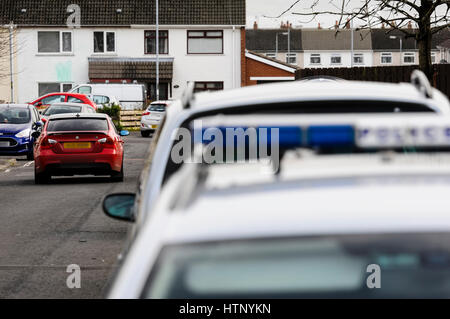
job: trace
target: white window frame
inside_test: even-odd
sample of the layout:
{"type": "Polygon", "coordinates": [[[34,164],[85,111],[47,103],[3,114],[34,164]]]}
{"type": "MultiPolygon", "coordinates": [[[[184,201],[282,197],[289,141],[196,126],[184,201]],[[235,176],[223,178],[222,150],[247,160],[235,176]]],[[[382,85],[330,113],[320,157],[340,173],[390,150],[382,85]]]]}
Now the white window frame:
{"type": "Polygon", "coordinates": [[[41,96],[39,90],[39,85],[42,84],[59,84],[59,92],[54,92],[57,93],[63,93],[63,92],[67,93],[69,91],[63,91],[63,86],[66,85],[71,85],[73,89],[74,85],[74,83],[70,82],[60,82],[54,81],[56,82],[47,81],[45,82],[37,82],[38,86],[38,96],[41,96]]]}
{"type": "Polygon", "coordinates": [[[276,53],[266,53],[266,55],[265,53],[266,57],[273,58],[271,59],[276,59],[277,57],[276,58],[276,53]]]}
{"type": "Polygon", "coordinates": [[[297,54],[295,53],[286,53],[286,63],[293,65],[297,65],[297,54]],[[289,62],[290,57],[291,58],[294,58],[294,62],[289,62]]]}
{"type": "Polygon", "coordinates": [[[74,43],[73,38],[73,32],[69,30],[65,30],[61,31],[57,30],[38,30],[36,34],[37,40],[37,54],[42,55],[49,55],[62,54],[60,55],[69,54],[73,54],[73,47],[74,43]],[[39,33],[41,33],[42,32],[59,32],[59,52],[39,52],[39,33]],[[70,33],[71,35],[71,50],[69,51],[63,51],[63,33],[70,33]]]}
{"type": "Polygon", "coordinates": [[[380,64],[385,65],[389,65],[393,64],[393,56],[392,52],[382,52],[380,55],[380,64]],[[391,62],[383,62],[383,56],[389,56],[391,60],[391,62]]]}
{"type": "Polygon", "coordinates": [[[439,63],[435,60],[437,60],[437,52],[431,52],[431,63],[434,64],[439,63]]]}
{"type": "Polygon", "coordinates": [[[364,54],[362,53],[354,53],[353,56],[353,64],[358,65],[363,65],[365,64],[364,59],[364,54]],[[360,57],[362,58],[362,62],[357,62],[355,61],[355,57],[360,57]]]}
{"type": "Polygon", "coordinates": [[[402,64],[411,65],[415,64],[416,59],[415,54],[414,52],[403,52],[402,55],[402,64]],[[407,56],[410,57],[412,56],[413,57],[413,61],[411,62],[406,62],[405,59],[407,56]]]}
{"type": "Polygon", "coordinates": [[[322,60],[321,56],[322,55],[317,53],[314,53],[310,54],[310,65],[321,65],[322,60]],[[312,58],[314,57],[318,57],[319,58],[319,62],[317,63],[312,62],[312,58]]]}
{"type": "Polygon", "coordinates": [[[116,32],[114,31],[108,31],[94,30],[92,33],[92,46],[93,44],[92,50],[93,54],[97,54],[101,55],[104,54],[115,54],[117,50],[116,32]],[[103,45],[104,51],[102,52],[95,52],[95,47],[94,42],[95,36],[93,35],[97,32],[102,32],[103,34],[103,45]],[[114,35],[114,51],[107,51],[107,33],[113,33],[114,35]]]}
{"type": "Polygon", "coordinates": [[[330,58],[330,64],[333,65],[342,65],[342,55],[340,54],[332,54],[330,58]],[[336,63],[331,60],[335,57],[339,57],[340,58],[340,62],[336,63]]]}

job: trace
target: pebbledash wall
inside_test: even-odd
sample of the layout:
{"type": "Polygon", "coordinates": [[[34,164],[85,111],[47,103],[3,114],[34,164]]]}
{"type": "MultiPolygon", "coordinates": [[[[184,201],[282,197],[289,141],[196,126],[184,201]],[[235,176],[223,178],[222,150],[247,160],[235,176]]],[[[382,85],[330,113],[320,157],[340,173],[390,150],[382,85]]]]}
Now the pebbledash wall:
{"type": "MultiPolygon", "coordinates": [[[[155,57],[155,55],[144,54],[144,30],[154,30],[155,25],[145,26],[138,25],[124,28],[92,27],[85,27],[78,29],[72,29],[60,27],[30,28],[18,28],[17,33],[17,43],[20,43],[21,50],[17,53],[17,79],[15,87],[19,103],[30,102],[39,96],[38,88],[40,83],[70,83],[74,85],[89,82],[89,66],[88,57],[106,57],[145,58],[155,57]],[[72,31],[72,53],[38,53],[38,31],[72,31]],[[93,31],[115,31],[116,53],[94,53],[93,36],[93,31]]],[[[223,82],[224,89],[236,88],[241,86],[242,43],[241,36],[245,36],[241,26],[227,26],[214,25],[202,26],[198,25],[180,26],[173,26],[161,25],[160,30],[169,30],[169,53],[159,56],[166,58],[174,58],[173,67],[172,94],[171,98],[179,98],[189,81],[212,82],[223,82]],[[223,30],[223,54],[187,54],[187,30],[223,30]]]]}

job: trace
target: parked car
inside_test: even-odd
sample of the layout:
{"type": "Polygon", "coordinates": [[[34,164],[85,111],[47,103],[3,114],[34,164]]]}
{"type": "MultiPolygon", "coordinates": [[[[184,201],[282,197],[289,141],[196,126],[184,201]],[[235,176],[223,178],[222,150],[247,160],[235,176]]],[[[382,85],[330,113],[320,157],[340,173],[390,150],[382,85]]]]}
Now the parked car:
{"type": "Polygon", "coordinates": [[[91,100],[96,104],[98,110],[99,109],[103,108],[104,105],[111,106],[115,104],[117,105],[121,105],[115,96],[101,95],[94,95],[90,94],[86,96],[90,97],[88,98],[91,100]]]}
{"type": "MultiPolygon", "coordinates": [[[[446,244],[450,238],[450,217],[448,213],[450,185],[450,141],[447,133],[450,128],[450,118],[437,115],[417,114],[398,115],[366,115],[351,119],[340,116],[291,114],[212,116],[203,120],[203,128],[252,129],[265,130],[269,127],[279,129],[279,145],[283,150],[278,171],[268,171],[268,161],[236,162],[225,165],[193,161],[182,165],[167,181],[158,197],[150,218],[142,219],[122,260],[108,294],[109,298],[197,299],[226,298],[246,299],[307,298],[450,298],[450,251],[446,244]]],[[[106,197],[103,206],[109,216],[132,221],[136,219],[133,193],[106,197]]],[[[225,146],[235,145],[232,137],[223,140],[225,146]]],[[[149,198],[144,194],[139,201],[148,202],[149,198]]]]}
{"type": "Polygon", "coordinates": [[[85,113],[92,114],[97,112],[92,108],[92,106],[87,104],[69,103],[65,102],[63,103],[56,103],[51,105],[42,112],[41,116],[42,122],[46,122],[48,117],[52,115],[60,114],[77,113],[85,113]]]}
{"type": "Polygon", "coordinates": [[[140,129],[142,137],[147,137],[154,133],[158,127],[166,112],[166,108],[169,106],[172,101],[156,101],[152,102],[142,114],[140,129]]]}
{"type": "Polygon", "coordinates": [[[63,92],[58,93],[50,93],[39,98],[29,103],[35,106],[38,110],[42,110],[46,109],[50,105],[56,103],[60,103],[64,102],[75,103],[87,104],[91,106],[96,110],[97,108],[94,102],[91,101],[86,95],[82,94],[63,92]]]}
{"type": "Polygon", "coordinates": [[[50,116],[41,134],[36,133],[35,137],[39,136],[34,154],[35,158],[35,183],[40,184],[49,182],[52,176],[95,175],[109,175],[112,181],[123,181],[124,175],[123,163],[124,157],[123,141],[121,136],[129,135],[128,131],[122,131],[118,133],[110,117],[105,114],[63,114],[50,116]]]}
{"type": "Polygon", "coordinates": [[[25,155],[29,160],[33,159],[33,147],[35,139],[32,133],[41,131],[43,124],[40,120],[40,116],[34,106],[30,105],[8,104],[0,104],[0,155],[19,156],[25,155]]]}
{"type": "Polygon", "coordinates": [[[68,92],[90,95],[114,96],[119,102],[122,108],[130,110],[138,109],[142,110],[145,106],[146,94],[145,85],[141,84],[116,84],[95,83],[83,84],[78,85],[68,92]]]}

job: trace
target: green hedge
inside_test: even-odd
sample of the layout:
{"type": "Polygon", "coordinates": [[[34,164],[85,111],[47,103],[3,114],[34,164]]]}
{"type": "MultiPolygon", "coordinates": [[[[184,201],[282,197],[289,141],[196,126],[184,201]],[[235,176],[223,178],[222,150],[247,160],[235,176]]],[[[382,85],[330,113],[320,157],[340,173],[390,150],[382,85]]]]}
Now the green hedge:
{"type": "Polygon", "coordinates": [[[110,116],[118,131],[121,131],[123,128],[120,123],[120,106],[117,104],[107,105],[109,104],[104,104],[103,107],[98,109],[97,112],[100,113],[108,114],[110,116]]]}

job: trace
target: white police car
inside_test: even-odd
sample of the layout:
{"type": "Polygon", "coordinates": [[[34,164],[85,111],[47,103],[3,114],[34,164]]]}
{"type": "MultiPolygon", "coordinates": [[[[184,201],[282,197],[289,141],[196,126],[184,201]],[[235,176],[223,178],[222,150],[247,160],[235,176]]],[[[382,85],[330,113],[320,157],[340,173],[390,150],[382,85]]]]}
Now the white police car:
{"type": "Polygon", "coordinates": [[[273,115],[278,114],[340,114],[345,117],[360,115],[381,114],[392,116],[402,116],[406,113],[434,113],[445,116],[450,113],[450,104],[447,98],[439,91],[431,87],[424,74],[418,71],[412,73],[411,83],[404,83],[396,84],[373,82],[340,81],[330,82],[294,82],[278,84],[270,84],[220,92],[193,94],[193,82],[180,100],[172,103],[160,125],[153,139],[149,156],[143,170],[137,193],[135,209],[137,219],[144,219],[151,213],[153,205],[161,192],[161,188],[171,175],[179,169],[179,165],[174,164],[170,157],[174,142],[173,134],[181,127],[187,127],[194,121],[208,116],[221,115],[228,116],[232,115],[259,114],[273,115]]]}
{"type": "MultiPolygon", "coordinates": [[[[361,117],[284,115],[204,117],[204,127],[254,129],[259,133],[275,129],[266,141],[273,142],[276,135],[281,159],[277,170],[263,161],[207,165],[204,160],[184,165],[171,175],[164,187],[149,218],[143,220],[123,260],[109,293],[110,298],[355,298],[450,297],[450,215],[448,211],[450,204],[450,119],[432,115],[405,115],[391,118],[376,116],[361,117]]],[[[108,196],[104,202],[105,212],[116,218],[133,219],[134,196],[125,194],[108,196]]],[[[204,134],[197,142],[196,150],[207,141],[204,134]]],[[[226,147],[235,139],[226,137],[223,142],[226,147]]],[[[205,151],[193,154],[204,156],[205,151]]]]}

